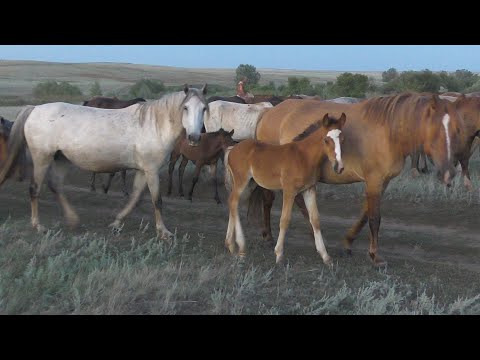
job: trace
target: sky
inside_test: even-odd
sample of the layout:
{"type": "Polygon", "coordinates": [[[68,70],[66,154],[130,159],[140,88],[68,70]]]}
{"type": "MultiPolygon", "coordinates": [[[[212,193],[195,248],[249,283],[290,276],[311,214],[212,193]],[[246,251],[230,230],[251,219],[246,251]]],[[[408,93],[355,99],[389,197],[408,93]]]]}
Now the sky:
{"type": "Polygon", "coordinates": [[[400,71],[429,69],[433,71],[465,69],[473,71],[480,71],[480,46],[476,45],[0,45],[0,60],[31,60],[74,63],[91,62],[114,62],[196,68],[235,68],[240,64],[250,64],[258,68],[291,69],[302,70],[375,71],[384,70],[393,67],[400,71]]]}

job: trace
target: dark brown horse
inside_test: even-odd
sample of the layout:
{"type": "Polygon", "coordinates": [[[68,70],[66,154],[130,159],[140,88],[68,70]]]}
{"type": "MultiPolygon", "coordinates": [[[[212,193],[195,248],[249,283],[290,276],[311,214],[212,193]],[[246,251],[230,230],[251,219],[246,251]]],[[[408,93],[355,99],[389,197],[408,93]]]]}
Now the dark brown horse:
{"type": "Polygon", "coordinates": [[[129,100],[121,100],[115,97],[94,96],[89,100],[84,101],[83,106],[87,106],[99,108],[114,109],[119,109],[124,108],[130,106],[139,102],[145,102],[146,100],[142,98],[137,98],[129,100]]]}
{"type": "Polygon", "coordinates": [[[201,169],[204,165],[208,165],[211,173],[214,189],[214,198],[217,203],[221,203],[218,193],[217,184],[217,177],[216,172],[218,159],[221,158],[223,161],[223,155],[226,148],[237,143],[232,138],[234,130],[228,132],[222,129],[215,132],[207,133],[202,133],[199,145],[194,147],[189,145],[184,136],[182,136],[176,141],[174,149],[171,154],[169,165],[169,172],[168,195],[171,195],[172,189],[172,176],[176,162],[180,156],[183,156],[182,161],[179,167],[179,192],[180,196],[184,197],[183,186],[183,176],[185,168],[189,160],[194,162],[196,166],[190,190],[187,199],[192,200],[193,191],[198,179],[201,169]]]}
{"type": "Polygon", "coordinates": [[[275,106],[288,99],[303,99],[299,96],[295,95],[288,96],[266,95],[255,95],[251,98],[247,98],[245,103],[249,103],[253,104],[263,102],[269,102],[274,106],[275,106]]]}
{"type": "MultiPolygon", "coordinates": [[[[87,106],[99,108],[112,109],[118,109],[125,108],[134,104],[141,102],[145,102],[146,100],[142,98],[137,98],[129,100],[120,100],[115,97],[94,96],[90,100],[84,101],[83,106],[87,106]]],[[[107,184],[101,184],[105,194],[108,193],[109,188],[114,177],[116,173],[110,173],[108,179],[107,184]]],[[[122,170],[121,172],[123,188],[122,189],[125,196],[128,196],[128,192],[126,184],[126,170],[122,170]]],[[[91,183],[90,189],[95,192],[96,190],[95,183],[96,173],[92,172],[91,183]]]]}
{"type": "Polygon", "coordinates": [[[218,100],[230,102],[245,104],[246,103],[244,99],[242,97],[238,96],[232,96],[228,97],[220,96],[212,96],[207,99],[207,102],[210,103],[214,101],[218,101],[218,100]]]}
{"type": "MultiPolygon", "coordinates": [[[[454,104],[437,96],[422,96],[418,94],[407,93],[394,96],[377,97],[355,104],[339,104],[331,102],[308,100],[288,100],[266,112],[259,121],[256,132],[256,138],[269,143],[282,144],[290,142],[308,126],[321,116],[327,113],[338,117],[343,111],[349,120],[343,129],[345,140],[341,151],[345,169],[342,174],[337,174],[328,166],[323,166],[318,180],[323,183],[338,184],[348,184],[358,182],[365,182],[366,196],[364,200],[360,219],[348,232],[343,241],[346,252],[351,255],[352,242],[368,221],[370,230],[369,235],[370,239],[369,254],[375,266],[386,264],[378,254],[378,233],[381,219],[380,206],[382,196],[389,182],[402,171],[406,157],[422,146],[427,155],[432,158],[439,172],[438,177],[449,186],[455,173],[454,160],[465,137],[464,124],[454,104]]],[[[263,203],[265,227],[262,234],[267,241],[272,239],[270,224],[270,212],[274,197],[274,193],[257,188],[249,199],[255,203],[255,197],[262,197],[263,203]]],[[[303,198],[296,197],[296,203],[301,206],[302,214],[306,214],[303,198]]]]}

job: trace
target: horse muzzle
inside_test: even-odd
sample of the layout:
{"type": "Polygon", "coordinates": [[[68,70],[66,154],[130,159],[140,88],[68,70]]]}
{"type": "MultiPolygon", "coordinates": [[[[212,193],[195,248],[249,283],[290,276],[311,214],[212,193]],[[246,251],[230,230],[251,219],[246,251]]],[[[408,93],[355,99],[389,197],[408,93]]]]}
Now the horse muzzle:
{"type": "Polygon", "coordinates": [[[335,162],[334,166],[333,167],[334,171],[338,174],[341,174],[343,172],[344,168],[343,163],[335,162]]]}
{"type": "Polygon", "coordinates": [[[188,136],[188,141],[190,146],[198,146],[200,142],[200,134],[191,134],[189,135],[188,136]]]}

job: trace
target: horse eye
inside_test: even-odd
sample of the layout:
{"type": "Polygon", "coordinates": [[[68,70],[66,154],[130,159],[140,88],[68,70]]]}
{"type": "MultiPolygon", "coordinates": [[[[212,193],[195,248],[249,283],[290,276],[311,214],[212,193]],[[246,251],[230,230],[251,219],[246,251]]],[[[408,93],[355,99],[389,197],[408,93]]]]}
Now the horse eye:
{"type": "Polygon", "coordinates": [[[206,112],[206,107],[204,107],[203,110],[203,112],[206,112]]]}
{"type": "Polygon", "coordinates": [[[188,110],[187,106],[184,106],[184,110],[188,110]]]}
{"type": "Polygon", "coordinates": [[[325,138],[324,140],[325,144],[328,144],[328,138],[325,138]]]}

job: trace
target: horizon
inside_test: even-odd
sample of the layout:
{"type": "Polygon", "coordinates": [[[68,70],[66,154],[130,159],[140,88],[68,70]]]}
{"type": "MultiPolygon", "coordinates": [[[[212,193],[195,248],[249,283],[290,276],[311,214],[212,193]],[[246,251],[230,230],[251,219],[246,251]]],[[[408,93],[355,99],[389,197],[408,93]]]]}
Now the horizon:
{"type": "Polygon", "coordinates": [[[400,71],[419,71],[427,69],[434,72],[464,69],[474,72],[480,72],[480,65],[475,60],[480,54],[480,46],[475,45],[308,45],[136,45],[0,45],[0,61],[32,61],[58,63],[89,64],[87,63],[125,64],[198,69],[234,69],[241,64],[250,64],[259,69],[291,70],[300,71],[378,72],[394,68],[400,71]]]}

